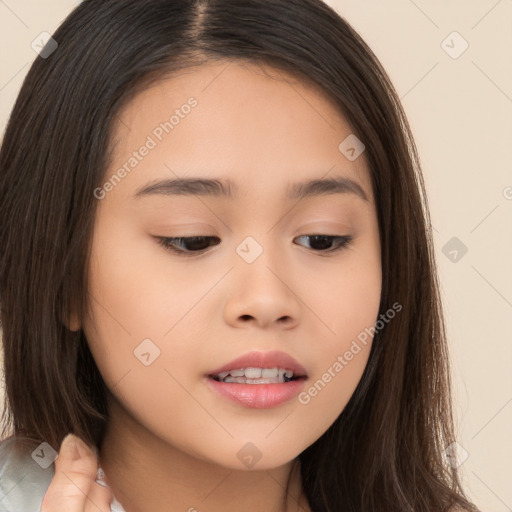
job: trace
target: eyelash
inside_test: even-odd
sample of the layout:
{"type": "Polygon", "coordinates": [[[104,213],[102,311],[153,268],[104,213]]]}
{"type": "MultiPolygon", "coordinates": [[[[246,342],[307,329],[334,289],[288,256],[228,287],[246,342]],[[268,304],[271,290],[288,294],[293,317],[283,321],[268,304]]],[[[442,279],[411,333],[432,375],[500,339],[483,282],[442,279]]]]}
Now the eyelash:
{"type": "MultiPolygon", "coordinates": [[[[212,236],[196,236],[192,237],[157,237],[158,243],[166,249],[181,256],[192,256],[196,254],[201,254],[205,252],[207,248],[194,251],[180,249],[175,247],[173,244],[183,242],[183,241],[194,240],[204,241],[219,238],[212,236]]],[[[349,235],[343,236],[336,236],[317,234],[312,235],[302,235],[296,238],[313,238],[330,240],[338,243],[337,247],[325,250],[317,250],[311,249],[315,252],[322,253],[334,253],[342,250],[348,247],[353,241],[353,237],[349,235]]]]}

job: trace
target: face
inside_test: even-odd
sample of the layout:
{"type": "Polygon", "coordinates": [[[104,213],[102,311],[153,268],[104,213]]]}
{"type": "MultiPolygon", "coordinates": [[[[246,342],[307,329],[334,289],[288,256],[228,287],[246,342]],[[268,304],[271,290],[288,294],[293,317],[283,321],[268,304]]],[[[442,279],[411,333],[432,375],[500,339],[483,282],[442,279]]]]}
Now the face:
{"type": "Polygon", "coordinates": [[[164,446],[176,447],[190,456],[229,468],[251,469],[246,455],[257,457],[257,469],[274,468],[291,460],[321,436],[341,413],[361,378],[371,347],[371,336],[362,336],[377,320],[381,289],[380,239],[374,199],[365,154],[348,150],[351,139],[338,148],[353,131],[334,106],[320,91],[276,69],[227,61],[205,65],[158,82],[139,94],[118,115],[113,159],[101,187],[94,192],[98,202],[90,259],[89,314],[79,322],[118,412],[130,417],[135,428],[164,446]],[[248,352],[264,357],[233,365],[233,370],[250,367],[289,369],[297,362],[292,382],[235,383],[218,382],[208,376],[248,352]],[[220,185],[191,183],[169,184],[174,179],[218,180],[220,185]],[[307,187],[310,180],[339,180],[337,189],[332,182],[307,187]],[[276,350],[295,360],[275,358],[276,350]]]}

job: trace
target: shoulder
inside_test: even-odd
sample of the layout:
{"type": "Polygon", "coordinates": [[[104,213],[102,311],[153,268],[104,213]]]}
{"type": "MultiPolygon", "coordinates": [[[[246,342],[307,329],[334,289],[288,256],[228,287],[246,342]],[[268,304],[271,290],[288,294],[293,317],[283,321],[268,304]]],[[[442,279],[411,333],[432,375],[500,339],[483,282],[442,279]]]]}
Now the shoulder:
{"type": "Polygon", "coordinates": [[[0,512],[39,512],[45,494],[54,475],[54,466],[49,453],[44,453],[51,450],[50,445],[41,445],[34,447],[33,443],[28,443],[16,437],[10,437],[0,443],[0,512]]]}

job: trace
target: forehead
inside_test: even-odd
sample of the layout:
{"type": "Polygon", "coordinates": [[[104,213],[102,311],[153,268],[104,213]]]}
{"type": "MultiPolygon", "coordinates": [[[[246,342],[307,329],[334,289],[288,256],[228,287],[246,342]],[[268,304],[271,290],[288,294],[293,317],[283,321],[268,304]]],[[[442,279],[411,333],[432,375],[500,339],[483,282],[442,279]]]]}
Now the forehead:
{"type": "Polygon", "coordinates": [[[109,174],[123,166],[129,171],[129,178],[122,183],[124,192],[137,190],[152,180],[190,176],[225,177],[239,184],[238,188],[269,193],[273,189],[289,188],[289,183],[315,178],[344,176],[358,181],[371,199],[371,187],[364,153],[354,161],[348,159],[338,146],[353,132],[335,104],[317,87],[283,71],[272,67],[235,61],[212,62],[184,70],[155,82],[139,93],[118,113],[114,131],[114,152],[109,174]],[[150,147],[149,151],[143,149],[144,156],[133,155],[145,146],[150,147]]]}

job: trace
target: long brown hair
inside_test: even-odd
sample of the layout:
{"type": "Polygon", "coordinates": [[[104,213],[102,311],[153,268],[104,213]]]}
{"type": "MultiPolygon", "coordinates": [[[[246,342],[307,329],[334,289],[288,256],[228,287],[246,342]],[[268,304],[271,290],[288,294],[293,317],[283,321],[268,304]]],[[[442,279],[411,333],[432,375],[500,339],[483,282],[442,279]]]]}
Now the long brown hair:
{"type": "Polygon", "coordinates": [[[398,319],[375,334],[367,367],[349,403],[328,431],[299,455],[303,487],[313,511],[318,512],[443,512],[458,506],[460,510],[478,511],[464,496],[456,468],[447,464],[442,451],[455,440],[453,423],[447,345],[434,256],[428,206],[416,148],[405,114],[389,78],[368,46],[343,18],[319,0],[86,0],[73,11],[53,35],[59,46],[52,54],[37,57],[25,79],[10,118],[0,154],[0,293],[6,387],[3,438],[10,433],[57,447],[69,431],[100,447],[108,416],[105,385],[91,355],[83,331],[71,332],[64,325],[72,307],[83,318],[88,306],[87,269],[97,201],[93,192],[100,185],[109,162],[113,124],[120,108],[147,82],[208,60],[259,62],[289,72],[319,87],[336,105],[365,145],[376,202],[382,249],[382,288],[380,314],[397,302],[403,306],[398,319]]]}

